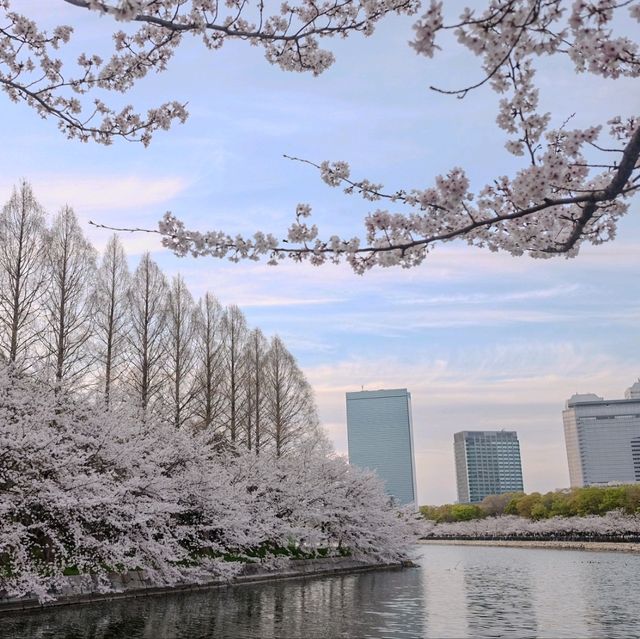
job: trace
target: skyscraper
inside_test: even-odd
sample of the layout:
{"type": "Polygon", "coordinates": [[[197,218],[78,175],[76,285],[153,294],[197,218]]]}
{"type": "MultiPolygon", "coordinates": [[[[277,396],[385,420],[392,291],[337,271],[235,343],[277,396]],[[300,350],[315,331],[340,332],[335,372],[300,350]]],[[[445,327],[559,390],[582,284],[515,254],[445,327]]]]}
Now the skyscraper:
{"type": "Polygon", "coordinates": [[[349,463],[374,470],[384,482],[388,493],[394,497],[400,504],[417,504],[410,393],[405,389],[352,392],[346,393],[349,463]]]}
{"type": "Polygon", "coordinates": [[[474,503],[479,502],[489,495],[523,491],[523,483],[519,443],[516,431],[463,431],[454,434],[454,446],[458,499],[459,503],[474,503]]]}
{"type": "Polygon", "coordinates": [[[575,394],[566,402],[563,414],[564,429],[571,487],[623,482],[640,482],[640,380],[625,391],[625,399],[607,400],[594,394],[575,394]]]}

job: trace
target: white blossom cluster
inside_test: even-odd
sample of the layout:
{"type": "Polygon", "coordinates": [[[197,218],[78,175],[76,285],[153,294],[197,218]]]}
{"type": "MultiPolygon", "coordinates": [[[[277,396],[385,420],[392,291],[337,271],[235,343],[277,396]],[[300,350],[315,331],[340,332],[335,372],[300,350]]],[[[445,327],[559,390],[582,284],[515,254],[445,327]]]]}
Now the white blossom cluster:
{"type": "Polygon", "coordinates": [[[555,537],[559,538],[573,536],[596,537],[607,537],[640,536],[640,517],[615,510],[602,515],[563,517],[559,516],[546,519],[534,520],[511,515],[447,523],[437,523],[426,519],[421,526],[421,537],[428,538],[475,537],[479,538],[538,537],[555,537]]]}
{"type": "Polygon", "coordinates": [[[125,405],[106,408],[58,394],[3,367],[0,373],[0,592],[12,597],[35,593],[43,602],[55,597],[66,568],[105,582],[108,573],[143,569],[148,579],[157,584],[171,584],[233,574],[234,570],[222,557],[229,552],[246,561],[260,561],[267,566],[278,565],[278,551],[288,547],[309,553],[322,548],[329,556],[348,549],[352,556],[375,562],[403,558],[414,525],[391,504],[376,476],[351,466],[333,454],[323,438],[302,445],[295,454],[279,458],[226,447],[223,453],[206,431],[177,430],[152,418],[144,419],[125,405]]]}
{"type": "MultiPolygon", "coordinates": [[[[640,22],[640,2],[633,0],[491,0],[465,9],[455,22],[445,21],[445,3],[429,0],[416,24],[412,46],[417,53],[431,57],[437,53],[440,33],[451,31],[463,47],[482,61],[483,77],[469,87],[431,89],[461,98],[485,84],[501,96],[496,122],[506,133],[505,149],[524,163],[514,176],[499,176],[480,190],[471,189],[466,172],[459,166],[436,178],[432,187],[384,193],[382,185],[366,179],[353,181],[346,161],[315,164],[325,182],[370,201],[384,200],[395,207],[375,210],[365,217],[363,237],[323,239],[308,220],[310,208],[300,207],[285,239],[261,231],[247,238],[218,231],[204,233],[188,230],[176,216],[168,213],[159,225],[167,245],[180,255],[208,255],[236,260],[266,257],[273,265],[286,258],[318,264],[346,259],[359,274],[376,265],[410,267],[421,263],[433,245],[460,238],[472,245],[542,258],[556,255],[575,256],[584,240],[597,245],[614,237],[618,219],[628,211],[630,197],[639,189],[640,126],[638,118],[613,117],[609,122],[614,144],[602,140],[601,122],[582,130],[570,130],[567,122],[553,124],[551,114],[540,111],[535,62],[539,56],[568,56],[578,74],[586,73],[608,79],[640,76],[639,44],[629,36],[618,33],[621,24],[640,22]]],[[[198,36],[209,49],[219,49],[228,39],[239,39],[264,48],[267,60],[287,70],[321,73],[333,62],[333,54],[319,45],[323,39],[355,33],[371,35],[377,22],[391,12],[413,14],[421,8],[420,0],[299,0],[274,4],[253,0],[61,0],[78,8],[99,12],[126,26],[113,33],[114,52],[108,61],[88,52],[77,57],[77,76],[71,76],[56,53],[72,36],[71,26],[61,26],[47,34],[32,19],[11,10],[11,0],[0,1],[0,84],[11,99],[31,105],[43,117],[53,117],[68,137],[110,144],[116,136],[149,144],[153,133],[187,117],[185,105],[172,100],[141,115],[130,105],[118,110],[96,95],[111,91],[125,93],[151,72],[163,72],[186,35],[198,36]]]]}
{"type": "Polygon", "coordinates": [[[58,0],[82,9],[96,11],[120,22],[141,25],[133,29],[118,29],[112,35],[114,52],[107,61],[95,54],[83,53],[76,59],[77,69],[73,76],[56,52],[70,41],[74,29],[68,25],[60,25],[50,33],[40,29],[34,20],[11,9],[12,0],[0,0],[0,86],[13,101],[25,103],[45,118],[52,117],[67,137],[109,145],[118,137],[148,145],[155,131],[168,128],[176,121],[184,122],[187,116],[186,106],[178,101],[169,101],[142,114],[129,105],[119,109],[108,105],[100,96],[107,92],[125,93],[150,72],[163,72],[186,35],[198,36],[207,48],[215,50],[231,39],[239,39],[264,48],[267,60],[287,70],[321,73],[333,63],[333,55],[318,44],[322,38],[347,35],[353,31],[371,35],[377,21],[392,12],[413,14],[419,7],[419,0],[300,0],[295,3],[283,2],[272,12],[266,8],[277,4],[256,0],[71,0],[58,0]]]}
{"type": "Polygon", "coordinates": [[[433,57],[439,47],[435,41],[441,31],[452,30],[460,43],[481,60],[485,77],[470,87],[452,90],[434,89],[461,97],[486,83],[501,96],[496,123],[507,133],[506,150],[524,161],[514,176],[499,176],[475,193],[464,170],[456,166],[445,175],[437,176],[432,187],[384,193],[382,185],[367,180],[353,181],[348,162],[304,162],[317,168],[325,184],[344,187],[345,194],[356,194],[369,201],[385,200],[400,210],[382,208],[371,212],[364,220],[364,237],[320,239],[317,227],[308,223],[310,208],[302,204],[284,242],[261,232],[249,238],[218,232],[203,234],[186,229],[174,215],[168,213],[159,226],[166,244],[180,254],[257,259],[265,254],[273,265],[286,258],[318,264],[346,259],[359,274],[374,266],[412,267],[422,262],[433,245],[460,238],[472,245],[542,258],[558,255],[575,256],[584,240],[596,245],[614,238],[618,219],[628,211],[630,198],[640,187],[640,118],[613,117],[609,122],[609,137],[615,143],[601,142],[602,125],[572,130],[566,124],[551,128],[551,114],[539,112],[534,60],[538,56],[569,55],[578,73],[589,73],[606,78],[639,77],[638,43],[614,33],[614,18],[639,20],[640,3],[609,0],[567,2],[562,0],[491,0],[483,10],[467,7],[455,24],[445,25],[442,2],[432,1],[416,26],[412,45],[418,53],[433,57]]]}
{"type": "Polygon", "coordinates": [[[82,54],[77,58],[78,75],[69,76],[56,52],[70,41],[73,29],[65,25],[55,28],[51,34],[39,29],[35,21],[11,10],[10,0],[0,0],[0,86],[14,102],[23,102],[35,109],[42,118],[53,117],[66,137],[87,141],[91,139],[100,143],[109,144],[117,137],[149,143],[154,132],[160,129],[168,129],[175,120],[184,121],[186,114],[185,106],[174,100],[148,110],[146,114],[137,113],[131,105],[118,109],[113,108],[97,97],[83,102],[83,96],[100,89],[123,92],[129,89],[138,78],[144,76],[148,70],[162,68],[167,58],[158,42],[150,42],[136,54],[123,51],[116,34],[116,54],[106,63],[97,55],[82,54]]]}

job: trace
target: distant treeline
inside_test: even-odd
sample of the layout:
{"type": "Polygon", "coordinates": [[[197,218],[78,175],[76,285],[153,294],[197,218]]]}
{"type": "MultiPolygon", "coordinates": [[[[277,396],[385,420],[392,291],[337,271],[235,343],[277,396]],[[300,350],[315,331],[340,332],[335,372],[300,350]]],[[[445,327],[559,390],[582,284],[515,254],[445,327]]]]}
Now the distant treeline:
{"type": "Polygon", "coordinates": [[[421,506],[420,511],[424,517],[437,523],[467,521],[504,515],[514,515],[533,520],[537,520],[560,516],[567,517],[593,515],[601,515],[614,510],[621,510],[628,514],[640,513],[640,483],[616,486],[575,488],[544,493],[534,492],[529,494],[521,493],[509,493],[488,496],[478,504],[447,504],[439,506],[421,506]]]}

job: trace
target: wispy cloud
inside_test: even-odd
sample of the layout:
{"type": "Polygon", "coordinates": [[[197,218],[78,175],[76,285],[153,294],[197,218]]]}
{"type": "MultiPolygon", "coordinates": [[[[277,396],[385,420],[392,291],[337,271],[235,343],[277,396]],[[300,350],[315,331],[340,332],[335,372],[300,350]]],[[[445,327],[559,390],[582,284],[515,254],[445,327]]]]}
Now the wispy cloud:
{"type": "Polygon", "coordinates": [[[340,303],[344,301],[344,298],[335,297],[317,298],[297,298],[281,296],[266,296],[250,296],[245,299],[239,298],[237,304],[246,308],[257,307],[276,307],[299,306],[305,306],[309,305],[313,306],[340,303]]]}
{"type": "Polygon", "coordinates": [[[528,301],[543,300],[569,296],[579,292],[582,287],[578,284],[563,284],[553,287],[503,293],[476,293],[449,295],[399,297],[394,303],[405,305],[430,305],[469,304],[491,304],[516,301],[528,301]]]}
{"type": "MultiPolygon", "coordinates": [[[[80,214],[95,212],[132,210],[168,202],[186,190],[189,184],[185,178],[177,176],[155,177],[146,177],[139,175],[95,175],[41,173],[29,176],[29,181],[32,185],[37,197],[48,210],[54,211],[66,204],[70,205],[80,214]]],[[[9,193],[13,185],[0,181],[0,191],[9,193]]],[[[135,224],[138,225],[140,218],[138,217],[135,224]]]]}

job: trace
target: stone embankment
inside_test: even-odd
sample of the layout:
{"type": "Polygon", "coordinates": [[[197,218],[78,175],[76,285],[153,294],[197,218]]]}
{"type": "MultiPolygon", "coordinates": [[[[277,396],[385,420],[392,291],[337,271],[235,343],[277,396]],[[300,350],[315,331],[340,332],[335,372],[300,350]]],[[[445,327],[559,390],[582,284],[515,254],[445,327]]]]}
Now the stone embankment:
{"type": "Polygon", "coordinates": [[[404,562],[384,564],[364,562],[346,557],[332,557],[323,559],[293,560],[278,569],[266,568],[257,563],[245,564],[240,573],[230,578],[214,578],[196,583],[185,583],[169,586],[158,586],[146,578],[143,570],[124,573],[114,573],[109,576],[109,584],[102,584],[88,576],[68,576],[63,578],[63,585],[58,589],[55,600],[42,604],[35,596],[18,598],[4,597],[0,594],[0,613],[25,611],[47,607],[85,603],[107,600],[228,587],[237,585],[287,579],[334,575],[384,569],[396,569],[411,566],[411,562],[404,562]]]}
{"type": "Polygon", "coordinates": [[[536,548],[559,549],[581,550],[607,552],[617,552],[640,553],[640,543],[618,542],[580,541],[548,540],[502,540],[498,539],[486,540],[487,539],[478,540],[446,538],[434,539],[421,539],[419,543],[437,545],[494,546],[522,548],[536,548]]]}

